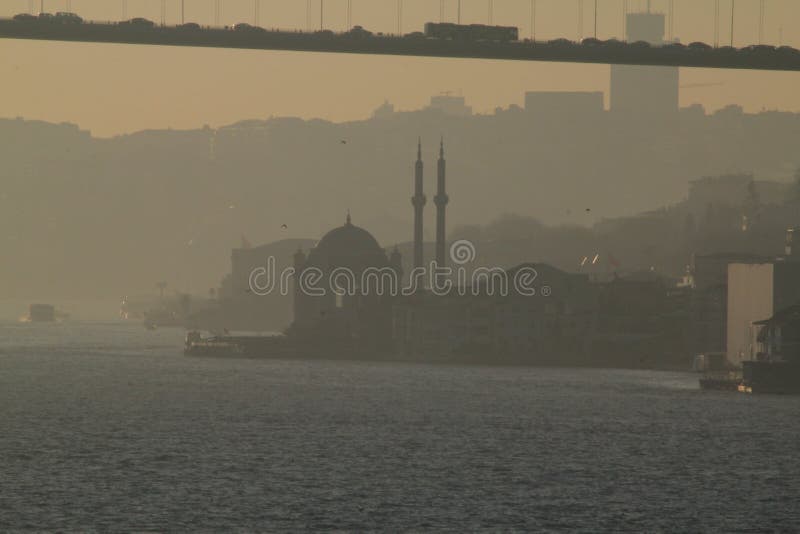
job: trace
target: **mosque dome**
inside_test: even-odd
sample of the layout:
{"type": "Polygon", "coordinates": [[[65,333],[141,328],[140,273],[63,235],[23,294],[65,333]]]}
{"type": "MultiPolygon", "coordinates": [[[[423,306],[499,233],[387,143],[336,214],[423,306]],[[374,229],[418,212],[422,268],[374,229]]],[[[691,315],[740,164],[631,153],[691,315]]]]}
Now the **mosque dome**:
{"type": "Polygon", "coordinates": [[[386,254],[372,235],[366,229],[353,225],[348,213],[347,222],[342,226],[329,231],[309,253],[308,264],[323,268],[346,267],[356,269],[362,269],[368,267],[381,267],[387,264],[386,254]]]}

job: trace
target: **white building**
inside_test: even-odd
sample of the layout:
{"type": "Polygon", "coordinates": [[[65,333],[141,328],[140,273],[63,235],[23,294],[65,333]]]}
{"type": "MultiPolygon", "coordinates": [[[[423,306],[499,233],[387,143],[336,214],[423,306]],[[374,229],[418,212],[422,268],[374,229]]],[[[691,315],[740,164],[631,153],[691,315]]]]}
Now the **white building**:
{"type": "Polygon", "coordinates": [[[770,318],[778,311],[800,302],[800,262],[786,261],[746,264],[741,262],[728,265],[727,327],[727,356],[729,361],[736,366],[741,366],[742,361],[754,359],[757,351],[757,337],[761,327],[753,324],[770,318]]]}

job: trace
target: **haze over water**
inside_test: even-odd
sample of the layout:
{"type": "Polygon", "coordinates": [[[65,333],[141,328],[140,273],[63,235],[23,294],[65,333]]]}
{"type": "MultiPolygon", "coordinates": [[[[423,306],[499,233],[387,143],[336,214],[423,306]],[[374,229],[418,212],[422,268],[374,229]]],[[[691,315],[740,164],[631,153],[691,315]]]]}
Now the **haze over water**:
{"type": "Polygon", "coordinates": [[[799,398],[699,392],[696,375],[631,371],[498,368],[356,363],[194,359],[180,355],[181,330],[144,331],[138,325],[73,323],[40,326],[5,323],[0,326],[0,448],[4,474],[0,480],[0,526],[34,530],[165,530],[431,529],[560,530],[583,531],[795,531],[800,525],[796,496],[800,493],[797,415],[799,398]]]}

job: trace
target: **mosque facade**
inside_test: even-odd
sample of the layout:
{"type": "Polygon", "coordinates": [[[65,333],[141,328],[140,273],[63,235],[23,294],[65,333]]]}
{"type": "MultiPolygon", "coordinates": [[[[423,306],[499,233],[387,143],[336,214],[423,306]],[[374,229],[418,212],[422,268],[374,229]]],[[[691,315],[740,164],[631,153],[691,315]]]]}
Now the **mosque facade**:
{"type": "MultiPolygon", "coordinates": [[[[293,259],[294,270],[293,297],[294,305],[293,322],[287,333],[298,341],[324,346],[329,351],[339,348],[350,350],[391,350],[393,335],[393,308],[403,284],[402,256],[396,248],[388,253],[367,230],[353,224],[351,216],[348,212],[345,224],[326,233],[318,244],[307,252],[299,248],[293,259]],[[394,278],[396,285],[388,285],[390,276],[394,278]]],[[[423,166],[420,143],[415,166],[413,206],[414,210],[414,268],[424,267],[423,248],[423,209],[427,201],[423,191],[423,166]]],[[[442,140],[439,155],[436,198],[437,226],[436,262],[445,263],[445,214],[448,198],[445,189],[444,145],[442,140]]]]}

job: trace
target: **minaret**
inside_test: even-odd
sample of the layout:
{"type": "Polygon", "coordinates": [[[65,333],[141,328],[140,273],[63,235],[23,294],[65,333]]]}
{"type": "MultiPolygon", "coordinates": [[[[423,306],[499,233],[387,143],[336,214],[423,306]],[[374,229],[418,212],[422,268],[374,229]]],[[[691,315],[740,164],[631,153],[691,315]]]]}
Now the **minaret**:
{"type": "Polygon", "coordinates": [[[446,163],[444,158],[443,137],[440,144],[440,151],[438,165],[437,194],[434,199],[437,211],[436,244],[436,262],[438,267],[446,267],[446,207],[449,201],[449,198],[446,193],[446,163]]]}
{"type": "Polygon", "coordinates": [[[411,200],[414,210],[414,267],[417,268],[423,267],[424,260],[423,253],[423,209],[426,203],[426,198],[423,192],[423,163],[421,157],[421,138],[418,142],[418,156],[415,167],[415,193],[411,200]]]}

